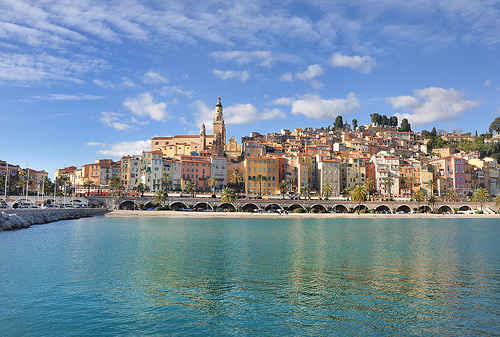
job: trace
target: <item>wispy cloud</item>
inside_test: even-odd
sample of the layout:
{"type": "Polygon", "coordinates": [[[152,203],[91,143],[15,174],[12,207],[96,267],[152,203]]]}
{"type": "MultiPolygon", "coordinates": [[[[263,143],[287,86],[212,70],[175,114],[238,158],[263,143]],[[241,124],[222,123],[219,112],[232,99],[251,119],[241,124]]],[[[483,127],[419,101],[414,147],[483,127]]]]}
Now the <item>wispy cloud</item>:
{"type": "Polygon", "coordinates": [[[291,105],[291,113],[295,115],[303,115],[309,118],[324,120],[329,120],[333,119],[337,116],[347,114],[353,112],[361,107],[361,103],[354,93],[349,93],[345,99],[334,98],[329,100],[325,99],[318,95],[311,94],[307,94],[303,96],[293,97],[285,97],[274,100],[269,103],[275,105],[291,105]]]}
{"type": "Polygon", "coordinates": [[[97,151],[98,153],[106,156],[110,156],[116,158],[120,158],[124,156],[131,155],[137,155],[142,154],[143,151],[149,151],[151,148],[151,143],[150,139],[145,141],[126,141],[118,142],[113,144],[105,145],[108,148],[97,151]]]}
{"type": "Polygon", "coordinates": [[[286,81],[291,82],[295,80],[299,80],[304,81],[311,85],[315,89],[323,89],[323,84],[319,81],[314,78],[321,76],[325,73],[325,69],[322,65],[318,64],[314,64],[307,67],[304,71],[298,72],[294,75],[290,72],[283,74],[280,78],[281,81],[286,81]]]}
{"type": "Polygon", "coordinates": [[[214,69],[212,72],[215,76],[223,80],[234,79],[244,82],[249,79],[249,75],[248,71],[230,71],[232,70],[224,71],[214,69]]]}
{"type": "Polygon", "coordinates": [[[123,102],[123,106],[130,110],[131,112],[140,117],[148,117],[154,120],[159,121],[164,121],[172,118],[167,112],[167,103],[162,102],[154,103],[153,96],[149,93],[145,93],[140,95],[136,98],[128,98],[123,102]]]}
{"type": "Polygon", "coordinates": [[[366,74],[370,73],[377,64],[375,60],[369,56],[349,56],[343,55],[336,53],[331,56],[330,60],[332,67],[346,67],[351,69],[360,71],[361,73],[366,74]]]}
{"type": "Polygon", "coordinates": [[[87,142],[86,145],[89,146],[102,147],[106,146],[106,143],[96,142],[87,142]]]}
{"type": "Polygon", "coordinates": [[[432,87],[424,89],[414,90],[414,96],[406,96],[390,97],[386,100],[391,104],[393,109],[408,111],[412,113],[397,113],[398,118],[406,118],[414,125],[420,125],[427,124],[438,121],[449,121],[461,118],[464,112],[478,106],[480,102],[468,100],[467,96],[464,92],[453,89],[445,89],[437,87],[432,87]]]}
{"type": "Polygon", "coordinates": [[[100,121],[113,128],[119,131],[126,131],[131,129],[132,127],[131,125],[124,121],[124,115],[119,113],[107,112],[101,112],[101,116],[100,121]]]}
{"type": "Polygon", "coordinates": [[[63,101],[89,100],[98,100],[103,99],[106,97],[84,94],[47,94],[45,95],[31,96],[31,98],[36,99],[42,100],[63,101]]]}
{"type": "Polygon", "coordinates": [[[159,84],[166,83],[168,82],[167,78],[158,73],[151,70],[149,71],[143,75],[142,80],[144,83],[151,84],[159,84]]]}

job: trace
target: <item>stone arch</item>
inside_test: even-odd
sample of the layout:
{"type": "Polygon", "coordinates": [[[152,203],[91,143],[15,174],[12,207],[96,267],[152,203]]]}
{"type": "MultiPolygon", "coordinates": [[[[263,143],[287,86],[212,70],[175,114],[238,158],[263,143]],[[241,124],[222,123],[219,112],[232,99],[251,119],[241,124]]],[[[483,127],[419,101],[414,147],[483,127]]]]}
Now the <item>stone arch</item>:
{"type": "Polygon", "coordinates": [[[288,206],[287,210],[292,212],[296,209],[303,209],[305,212],[306,208],[299,204],[293,204],[289,206],[288,206]]]}
{"type": "Polygon", "coordinates": [[[125,200],[120,203],[118,208],[121,210],[132,210],[137,209],[139,208],[136,202],[132,200],[125,200]]]}
{"type": "Polygon", "coordinates": [[[217,211],[235,211],[237,210],[236,206],[231,203],[222,203],[217,207],[217,211]]]}
{"type": "Polygon", "coordinates": [[[324,205],[320,204],[315,204],[317,205],[312,205],[310,208],[310,210],[314,210],[314,213],[328,213],[328,211],[327,209],[324,205]]]}
{"type": "Polygon", "coordinates": [[[366,205],[360,204],[362,205],[355,205],[357,206],[353,208],[353,212],[357,212],[359,208],[360,211],[364,210],[368,210],[368,207],[366,205]]]}
{"type": "Polygon", "coordinates": [[[405,213],[409,213],[413,210],[407,205],[399,205],[401,206],[397,207],[396,211],[397,213],[401,212],[405,213]]]}
{"type": "Polygon", "coordinates": [[[466,205],[461,205],[463,206],[460,206],[458,210],[461,211],[470,211],[472,210],[470,206],[466,205]]]}
{"type": "Polygon", "coordinates": [[[430,212],[431,210],[431,208],[430,207],[426,205],[421,205],[423,206],[420,206],[419,210],[422,210],[424,212],[430,212]]]}
{"type": "Polygon", "coordinates": [[[182,208],[186,209],[189,207],[183,202],[178,201],[171,203],[169,206],[169,208],[173,210],[175,208],[182,209],[182,208]]]}
{"type": "Polygon", "coordinates": [[[212,209],[214,208],[207,202],[199,202],[194,205],[194,209],[213,210],[212,209]]]}
{"type": "Polygon", "coordinates": [[[265,211],[282,210],[283,210],[282,206],[278,205],[280,204],[273,203],[269,203],[271,204],[266,205],[264,209],[265,211]]]}
{"type": "Polygon", "coordinates": [[[252,203],[246,203],[241,207],[241,211],[246,212],[253,212],[257,210],[259,210],[259,208],[256,204],[252,203]]]}
{"type": "Polygon", "coordinates": [[[452,208],[449,206],[447,205],[443,205],[438,208],[437,213],[452,213],[452,214],[454,213],[452,208]]]}
{"type": "Polygon", "coordinates": [[[144,206],[144,209],[156,208],[156,207],[160,205],[158,205],[150,201],[151,202],[147,202],[144,206]]]}
{"type": "Polygon", "coordinates": [[[376,207],[375,212],[376,213],[390,213],[388,214],[392,213],[392,212],[389,206],[385,205],[380,205],[376,207]]]}
{"type": "Polygon", "coordinates": [[[334,213],[348,213],[349,210],[348,209],[345,205],[340,204],[336,204],[338,205],[334,205],[331,209],[331,212],[334,213]]]}

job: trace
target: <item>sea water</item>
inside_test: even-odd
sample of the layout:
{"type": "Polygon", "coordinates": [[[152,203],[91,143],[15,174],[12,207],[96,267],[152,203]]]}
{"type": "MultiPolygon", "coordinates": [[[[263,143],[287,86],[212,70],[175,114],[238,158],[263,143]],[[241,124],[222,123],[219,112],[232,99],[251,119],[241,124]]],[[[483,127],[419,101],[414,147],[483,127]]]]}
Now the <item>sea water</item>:
{"type": "Polygon", "coordinates": [[[355,219],[315,219],[259,218],[257,214],[253,219],[127,218],[93,218],[58,222],[0,234],[0,336],[152,336],[193,335],[246,336],[413,335],[444,336],[500,334],[500,221],[496,219],[413,218],[355,219]]]}

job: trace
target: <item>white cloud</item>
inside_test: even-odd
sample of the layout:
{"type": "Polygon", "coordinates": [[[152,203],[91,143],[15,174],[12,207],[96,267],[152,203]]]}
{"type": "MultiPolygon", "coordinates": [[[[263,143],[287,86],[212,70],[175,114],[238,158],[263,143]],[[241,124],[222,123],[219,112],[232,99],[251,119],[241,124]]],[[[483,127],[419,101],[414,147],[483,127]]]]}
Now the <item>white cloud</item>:
{"type": "Polygon", "coordinates": [[[144,83],[151,84],[157,84],[166,83],[168,82],[167,78],[166,78],[160,74],[152,71],[153,70],[149,70],[147,73],[142,76],[142,80],[144,83]]]}
{"type": "Polygon", "coordinates": [[[159,121],[163,121],[167,120],[171,118],[168,114],[166,110],[167,104],[163,102],[158,103],[154,104],[152,95],[149,93],[145,93],[138,96],[138,98],[129,98],[123,102],[123,106],[127,108],[136,115],[142,117],[149,117],[154,120],[159,121]]]}
{"type": "Polygon", "coordinates": [[[177,86],[174,85],[170,86],[165,86],[162,88],[158,90],[156,90],[160,95],[169,97],[174,95],[174,94],[186,96],[186,97],[191,98],[194,92],[193,90],[187,91],[182,89],[182,86],[177,86]]]}
{"type": "Polygon", "coordinates": [[[324,69],[321,65],[317,64],[315,64],[308,66],[308,67],[305,71],[301,72],[296,75],[297,79],[302,80],[311,80],[315,78],[324,74],[324,69]]]}
{"type": "Polygon", "coordinates": [[[280,77],[281,82],[282,81],[292,82],[293,80],[293,76],[291,72],[288,72],[284,74],[280,77]]]}
{"type": "Polygon", "coordinates": [[[36,96],[31,96],[31,98],[43,100],[64,101],[88,100],[96,100],[103,99],[106,97],[84,94],[46,94],[48,95],[36,96]]]}
{"type": "Polygon", "coordinates": [[[401,109],[413,113],[397,113],[398,119],[406,118],[414,125],[421,125],[439,121],[449,121],[461,118],[463,112],[475,107],[479,106],[479,101],[470,101],[464,92],[453,89],[445,89],[437,87],[432,87],[424,89],[414,90],[414,96],[409,96],[389,97],[386,101],[392,104],[393,109],[401,109]]]}
{"type": "MultiPolygon", "coordinates": [[[[251,104],[235,104],[235,105],[224,107],[224,118],[226,125],[237,124],[257,123],[264,120],[282,119],[286,117],[285,113],[279,109],[268,109],[260,110],[251,104]]],[[[203,123],[206,125],[207,133],[213,132],[212,127],[212,123],[214,114],[214,110],[207,107],[205,103],[199,100],[190,106],[195,112],[197,126],[203,123]]]]}
{"type": "Polygon", "coordinates": [[[106,143],[96,142],[87,142],[86,145],[89,146],[103,147],[106,146],[106,143]]]}
{"type": "Polygon", "coordinates": [[[98,153],[102,154],[102,155],[121,158],[121,157],[129,155],[135,155],[142,154],[143,151],[151,151],[151,140],[147,140],[145,141],[125,141],[112,144],[106,149],[99,150],[98,153]]]}
{"type": "Polygon", "coordinates": [[[114,84],[109,81],[102,81],[98,79],[94,79],[92,82],[100,87],[104,89],[112,89],[116,87],[114,84]]]}
{"type": "Polygon", "coordinates": [[[360,71],[361,73],[366,74],[370,73],[377,64],[375,60],[369,56],[350,56],[342,55],[338,53],[334,53],[330,59],[331,65],[334,67],[347,67],[351,69],[360,71]]]}
{"type": "Polygon", "coordinates": [[[308,94],[297,98],[290,97],[286,97],[274,100],[269,104],[280,105],[291,105],[291,112],[296,115],[300,114],[310,118],[325,120],[334,119],[336,116],[351,113],[360,107],[361,103],[354,93],[349,93],[346,99],[337,99],[325,100],[320,96],[312,94],[308,94]]]}
{"type": "Polygon", "coordinates": [[[110,112],[101,112],[101,116],[100,121],[113,128],[120,131],[124,131],[128,130],[132,128],[132,126],[123,121],[123,119],[124,115],[122,114],[110,112]]]}
{"type": "Polygon", "coordinates": [[[486,80],[483,85],[486,86],[490,86],[492,84],[491,80],[486,80]]]}
{"type": "Polygon", "coordinates": [[[128,87],[135,87],[136,85],[132,80],[126,77],[123,77],[122,80],[122,85],[128,87]]]}
{"type": "Polygon", "coordinates": [[[248,71],[223,71],[215,69],[212,72],[215,76],[223,80],[231,79],[235,79],[244,82],[249,79],[249,75],[248,71]]]}
{"type": "Polygon", "coordinates": [[[269,67],[273,64],[276,58],[271,51],[247,51],[235,50],[237,51],[214,52],[209,55],[214,58],[218,61],[224,61],[235,60],[239,64],[247,64],[255,61],[260,62],[261,66],[269,67]]]}
{"type": "Polygon", "coordinates": [[[106,62],[99,59],[78,55],[74,55],[71,60],[47,54],[36,54],[0,53],[0,84],[14,85],[19,84],[39,83],[43,82],[45,84],[56,81],[63,82],[82,83],[81,77],[85,74],[92,71],[100,70],[106,67],[106,62]]]}

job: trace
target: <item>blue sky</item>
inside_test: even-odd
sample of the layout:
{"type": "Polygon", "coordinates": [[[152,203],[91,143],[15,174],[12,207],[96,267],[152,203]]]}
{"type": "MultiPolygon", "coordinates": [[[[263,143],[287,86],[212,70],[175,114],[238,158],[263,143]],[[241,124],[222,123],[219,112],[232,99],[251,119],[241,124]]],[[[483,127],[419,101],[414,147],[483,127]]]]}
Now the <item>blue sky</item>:
{"type": "Polygon", "coordinates": [[[283,128],[330,126],[339,113],[350,123],[355,117],[360,124],[368,123],[372,112],[409,118],[413,130],[437,129],[485,132],[499,112],[500,76],[500,1],[417,0],[281,1],[275,5],[268,1],[146,1],[128,0],[110,1],[76,0],[44,1],[0,0],[0,123],[3,137],[0,143],[0,159],[39,170],[45,169],[52,176],[55,169],[71,165],[81,166],[98,158],[118,159],[125,154],[139,154],[152,137],[180,134],[197,134],[201,123],[205,122],[209,134],[217,96],[222,98],[228,137],[235,136],[238,140],[252,131],[263,133],[278,132],[283,128]]]}

